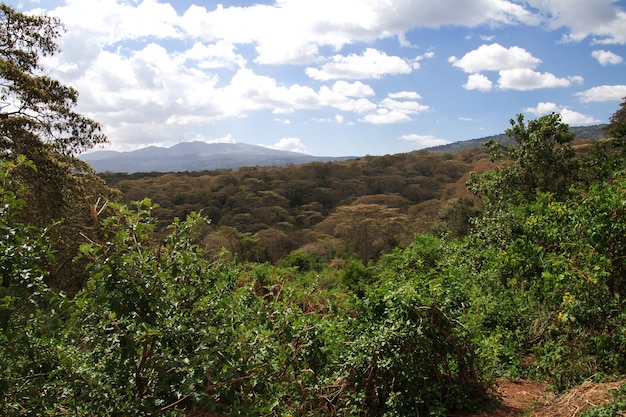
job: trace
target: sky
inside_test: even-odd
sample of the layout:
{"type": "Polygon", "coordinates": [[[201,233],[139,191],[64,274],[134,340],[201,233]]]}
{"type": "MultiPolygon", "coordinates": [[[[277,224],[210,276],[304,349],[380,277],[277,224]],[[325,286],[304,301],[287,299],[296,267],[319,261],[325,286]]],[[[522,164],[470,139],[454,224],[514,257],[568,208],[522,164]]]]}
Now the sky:
{"type": "Polygon", "coordinates": [[[502,133],[518,113],[531,120],[552,112],[561,113],[564,122],[572,126],[606,123],[626,96],[626,0],[227,0],[217,1],[185,0],[8,0],[4,2],[22,12],[60,17],[67,30],[59,40],[61,53],[44,60],[50,75],[80,91],[78,111],[99,122],[111,142],[105,149],[127,151],[147,146],[170,146],[183,141],[245,143],[321,156],[358,156],[403,153],[447,143],[502,133]]]}

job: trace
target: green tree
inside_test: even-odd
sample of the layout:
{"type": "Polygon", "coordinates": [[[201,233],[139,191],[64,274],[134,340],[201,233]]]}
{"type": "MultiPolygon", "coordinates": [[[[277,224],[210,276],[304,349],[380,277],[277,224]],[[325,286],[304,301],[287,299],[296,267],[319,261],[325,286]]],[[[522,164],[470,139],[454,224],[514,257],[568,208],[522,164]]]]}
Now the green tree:
{"type": "Polygon", "coordinates": [[[609,118],[609,125],[605,129],[613,138],[618,139],[624,139],[626,136],[626,97],[624,97],[619,109],[609,118]]]}
{"type": "Polygon", "coordinates": [[[46,267],[53,256],[46,238],[47,231],[23,223],[17,219],[26,202],[18,196],[22,186],[12,175],[19,169],[35,169],[33,165],[22,156],[12,161],[0,161],[0,409],[5,416],[44,415],[57,415],[55,406],[61,406],[67,409],[70,404],[71,393],[59,387],[71,385],[72,378],[63,364],[67,350],[61,340],[63,324],[59,310],[65,300],[49,288],[43,280],[47,275],[46,267]]]}
{"type": "Polygon", "coordinates": [[[75,112],[74,108],[77,103],[78,93],[75,89],[66,86],[46,75],[40,59],[55,54],[59,50],[56,40],[64,29],[60,21],[54,17],[26,15],[18,12],[4,4],[0,4],[0,97],[1,101],[0,126],[0,149],[4,155],[21,153],[26,154],[40,148],[46,143],[51,145],[55,151],[65,155],[73,154],[90,148],[97,144],[106,142],[106,137],[100,133],[100,128],[97,123],[75,112]]]}
{"type": "Polygon", "coordinates": [[[618,171],[623,170],[626,165],[626,99],[625,97],[618,110],[609,119],[610,123],[603,128],[612,136],[609,140],[604,140],[594,143],[591,149],[590,155],[584,159],[582,174],[586,183],[600,182],[604,181],[607,177],[618,171]]]}
{"type": "Polygon", "coordinates": [[[471,176],[468,184],[473,192],[484,196],[488,204],[497,205],[504,203],[518,204],[525,201],[532,201],[537,191],[550,192],[559,200],[567,196],[569,187],[575,182],[578,168],[572,143],[575,136],[567,124],[563,123],[559,114],[553,113],[525,123],[523,114],[519,114],[515,120],[510,120],[511,127],[505,133],[516,140],[517,145],[505,149],[497,142],[491,140],[486,143],[493,151],[492,157],[501,161],[502,165],[495,170],[479,175],[475,174],[471,176]]]}
{"type": "Polygon", "coordinates": [[[56,41],[64,29],[58,18],[22,14],[4,4],[0,4],[0,157],[7,160],[14,160],[22,154],[36,166],[38,170],[20,169],[15,174],[24,186],[22,197],[27,203],[20,217],[27,223],[44,227],[53,219],[64,219],[63,227],[56,228],[59,233],[51,236],[51,242],[58,252],[57,264],[51,271],[50,280],[67,289],[75,289],[81,282],[72,282],[80,273],[72,269],[72,260],[76,254],[81,234],[89,234],[90,218],[90,209],[100,196],[113,199],[116,194],[99,179],[87,164],[75,157],[77,153],[106,142],[106,137],[101,133],[99,124],[75,111],[79,93],[47,75],[41,59],[57,53],[59,49],[56,41]]]}

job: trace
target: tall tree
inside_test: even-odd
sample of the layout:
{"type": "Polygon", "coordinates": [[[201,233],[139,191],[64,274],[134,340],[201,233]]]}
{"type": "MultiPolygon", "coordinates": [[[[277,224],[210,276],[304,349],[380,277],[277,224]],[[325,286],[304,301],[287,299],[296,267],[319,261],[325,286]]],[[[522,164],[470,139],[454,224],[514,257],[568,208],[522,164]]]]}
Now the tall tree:
{"type": "Polygon", "coordinates": [[[51,220],[63,220],[63,226],[55,228],[52,240],[58,253],[57,264],[52,269],[51,280],[65,281],[72,271],[67,271],[80,241],[79,233],[88,233],[87,227],[90,217],[90,208],[101,195],[110,199],[114,194],[87,164],[76,158],[77,154],[107,141],[98,123],[76,112],[78,93],[74,88],[64,85],[47,74],[41,59],[59,52],[57,40],[65,30],[58,18],[23,14],[4,4],[0,4],[0,159],[11,160],[23,155],[35,164],[38,170],[24,169],[17,174],[25,187],[23,197],[27,204],[23,212],[23,221],[33,225],[42,226],[49,224],[51,220]]]}
{"type": "Polygon", "coordinates": [[[74,88],[66,86],[47,75],[40,58],[55,54],[60,50],[56,41],[64,29],[60,21],[56,18],[45,16],[32,16],[17,12],[6,4],[0,4],[0,151],[5,155],[9,153],[19,153],[28,154],[34,148],[40,148],[44,144],[50,144],[54,151],[67,155],[89,149],[98,144],[106,142],[106,138],[100,131],[100,126],[94,121],[81,115],[74,111],[78,98],[78,93],[74,88]]]}

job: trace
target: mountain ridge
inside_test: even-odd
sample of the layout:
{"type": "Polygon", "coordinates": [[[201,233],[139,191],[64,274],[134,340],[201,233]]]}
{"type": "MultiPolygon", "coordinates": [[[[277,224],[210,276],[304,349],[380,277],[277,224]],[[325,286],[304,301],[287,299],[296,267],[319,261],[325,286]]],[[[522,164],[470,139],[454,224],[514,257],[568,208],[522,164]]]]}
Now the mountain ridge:
{"type": "MultiPolygon", "coordinates": [[[[105,173],[174,172],[182,172],[227,169],[233,169],[252,166],[281,166],[314,162],[330,162],[358,158],[358,156],[330,157],[316,156],[295,152],[274,149],[243,143],[209,143],[198,141],[181,142],[170,147],[150,146],[136,150],[125,152],[102,150],[80,155],[79,158],[89,163],[96,172],[105,173]]],[[[470,148],[479,148],[489,139],[493,139],[506,146],[516,143],[513,138],[502,133],[479,138],[460,141],[423,149],[428,151],[441,152],[456,152],[470,148]]],[[[577,139],[599,140],[609,137],[602,129],[605,125],[570,127],[577,139]]]]}
{"type": "Polygon", "coordinates": [[[225,169],[235,169],[246,166],[281,166],[313,162],[323,162],[344,160],[355,157],[321,157],[301,153],[279,150],[242,143],[210,143],[195,141],[193,142],[182,142],[169,147],[161,147],[151,146],[127,152],[104,150],[83,154],[78,157],[91,165],[93,169],[100,173],[107,172],[127,173],[148,172],[177,172],[225,169]]]}

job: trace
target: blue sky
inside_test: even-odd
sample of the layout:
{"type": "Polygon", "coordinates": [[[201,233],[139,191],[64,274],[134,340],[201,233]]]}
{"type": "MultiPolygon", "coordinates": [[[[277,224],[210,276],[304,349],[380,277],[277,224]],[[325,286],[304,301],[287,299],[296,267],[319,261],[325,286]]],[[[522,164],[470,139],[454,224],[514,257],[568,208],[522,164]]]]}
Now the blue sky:
{"type": "Polygon", "coordinates": [[[169,146],[182,141],[239,142],[325,156],[379,155],[405,152],[445,143],[502,133],[516,113],[524,113],[528,119],[556,111],[572,126],[605,123],[626,95],[626,1],[598,0],[284,0],[268,1],[128,0],[8,0],[8,4],[21,11],[59,16],[68,30],[60,40],[62,52],[46,61],[50,74],[80,91],[79,110],[101,123],[111,142],[107,149],[130,150],[150,145],[169,146]]]}

